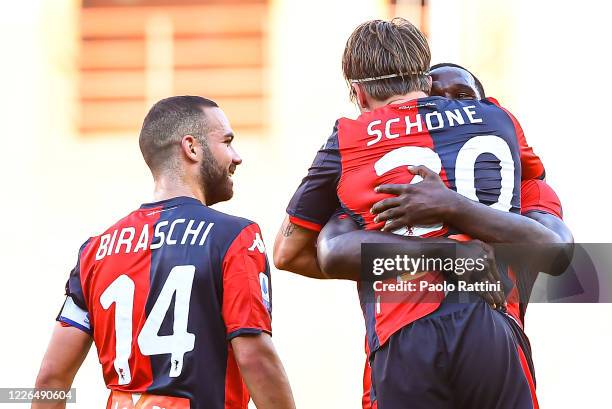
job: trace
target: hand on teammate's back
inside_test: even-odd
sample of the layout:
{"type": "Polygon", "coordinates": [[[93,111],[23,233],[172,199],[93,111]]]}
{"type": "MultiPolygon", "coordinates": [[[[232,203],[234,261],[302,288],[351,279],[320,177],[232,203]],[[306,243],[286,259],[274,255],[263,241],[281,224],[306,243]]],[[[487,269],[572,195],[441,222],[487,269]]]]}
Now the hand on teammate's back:
{"type": "Polygon", "coordinates": [[[465,269],[462,274],[451,274],[446,277],[457,282],[462,281],[470,284],[485,283],[484,290],[476,291],[484,300],[494,308],[498,308],[505,305],[505,295],[500,274],[497,267],[496,259],[493,247],[479,240],[469,240],[469,241],[457,243],[457,257],[464,259],[479,260],[485,260],[485,268],[481,270],[477,268],[465,269]],[[498,290],[487,291],[486,288],[498,288],[498,290]],[[496,287],[491,284],[498,284],[496,287]]]}
{"type": "MultiPolygon", "coordinates": [[[[408,166],[409,172],[423,180],[407,184],[391,184],[381,185],[376,188],[376,192],[395,195],[395,197],[384,199],[376,203],[372,208],[372,213],[376,215],[375,222],[387,222],[382,231],[392,232],[404,226],[429,225],[445,222],[447,217],[454,209],[456,202],[459,198],[457,193],[446,186],[438,174],[424,166],[408,166]]],[[[462,253],[462,257],[474,260],[479,259],[487,259],[484,270],[467,270],[461,275],[451,274],[446,277],[456,282],[462,281],[469,284],[482,283],[501,283],[501,277],[497,268],[494,251],[491,246],[479,240],[471,240],[457,244],[457,252],[462,253]]],[[[485,300],[494,307],[502,306],[505,302],[505,295],[500,285],[499,291],[477,291],[485,300]]]]}
{"type": "Polygon", "coordinates": [[[384,199],[374,204],[371,211],[376,217],[375,222],[388,222],[382,230],[391,232],[405,226],[426,225],[433,225],[444,221],[447,214],[453,210],[453,204],[458,194],[447,187],[438,174],[424,166],[408,166],[409,172],[415,175],[411,184],[387,184],[378,186],[375,192],[395,195],[396,196],[384,199]],[[417,183],[413,182],[417,177],[423,180],[417,183]]]}

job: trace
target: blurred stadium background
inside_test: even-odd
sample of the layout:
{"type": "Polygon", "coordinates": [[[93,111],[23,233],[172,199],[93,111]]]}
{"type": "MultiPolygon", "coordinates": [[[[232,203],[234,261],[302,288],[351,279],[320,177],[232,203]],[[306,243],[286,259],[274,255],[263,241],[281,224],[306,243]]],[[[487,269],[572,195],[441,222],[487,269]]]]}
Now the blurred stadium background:
{"type": "MultiPolygon", "coordinates": [[[[63,297],[63,287],[81,242],[151,197],[152,183],[138,149],[137,133],[146,110],[156,99],[175,94],[198,94],[218,100],[238,133],[234,144],[245,160],[235,176],[235,198],[217,208],[256,220],[263,229],[270,257],[274,235],[284,215],[284,207],[337,117],[356,115],[341,75],[340,61],[344,43],[355,25],[367,19],[403,16],[420,25],[429,37],[434,62],[454,62],[464,65],[481,78],[487,92],[517,114],[533,147],[546,163],[548,180],[562,199],[567,221],[579,242],[610,242],[610,223],[607,213],[611,196],[605,184],[610,147],[609,114],[605,101],[612,88],[605,73],[610,61],[608,41],[612,35],[606,3],[598,1],[384,0],[26,0],[2,2],[0,16],[0,91],[0,109],[5,148],[0,163],[2,186],[0,247],[3,257],[0,305],[5,316],[0,341],[0,387],[31,387],[63,297]]],[[[288,370],[299,408],[357,408],[360,404],[363,351],[363,323],[352,283],[312,281],[278,271],[274,273],[274,314],[275,342],[288,370]]],[[[612,367],[612,309],[610,305],[532,305],[528,314],[527,328],[534,350],[540,401],[543,408],[603,407],[610,396],[608,368],[612,367]]],[[[79,408],[104,407],[107,396],[93,349],[75,382],[79,408]]]]}

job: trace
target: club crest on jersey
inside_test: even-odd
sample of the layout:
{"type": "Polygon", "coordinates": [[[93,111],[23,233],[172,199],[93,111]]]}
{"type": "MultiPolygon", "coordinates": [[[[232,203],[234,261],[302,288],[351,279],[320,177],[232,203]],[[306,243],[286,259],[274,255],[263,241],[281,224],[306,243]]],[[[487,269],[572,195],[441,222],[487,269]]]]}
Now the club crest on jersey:
{"type": "Polygon", "coordinates": [[[269,280],[268,276],[264,273],[263,272],[259,274],[260,287],[261,286],[262,299],[267,309],[270,310],[270,295],[269,280]]]}
{"type": "Polygon", "coordinates": [[[254,251],[256,248],[261,254],[265,253],[265,246],[261,237],[259,233],[256,233],[254,240],[252,244],[248,249],[250,251],[254,251]]]}

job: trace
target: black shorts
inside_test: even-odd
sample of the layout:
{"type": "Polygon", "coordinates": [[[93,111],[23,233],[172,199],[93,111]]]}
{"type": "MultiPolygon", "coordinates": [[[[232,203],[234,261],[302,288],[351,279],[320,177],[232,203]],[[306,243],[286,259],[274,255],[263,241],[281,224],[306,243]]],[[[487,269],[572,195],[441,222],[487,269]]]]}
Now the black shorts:
{"type": "Polygon", "coordinates": [[[522,330],[512,318],[503,312],[493,310],[481,298],[465,303],[451,302],[458,294],[454,294],[445,300],[438,310],[408,325],[391,336],[386,344],[374,353],[372,360],[372,374],[373,390],[379,409],[528,409],[538,408],[529,343],[522,330]]]}

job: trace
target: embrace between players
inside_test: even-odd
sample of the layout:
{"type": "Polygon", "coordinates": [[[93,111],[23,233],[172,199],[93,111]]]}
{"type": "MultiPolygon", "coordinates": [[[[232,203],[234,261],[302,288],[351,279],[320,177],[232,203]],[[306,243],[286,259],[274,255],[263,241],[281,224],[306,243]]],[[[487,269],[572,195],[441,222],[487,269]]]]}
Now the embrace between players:
{"type": "MultiPolygon", "coordinates": [[[[523,331],[525,309],[537,273],[563,252],[544,252],[547,259],[519,270],[497,262],[491,243],[514,243],[530,245],[572,243],[572,235],[561,220],[561,206],[555,193],[544,181],[544,166],[527,144],[517,120],[493,99],[485,98],[483,86],[469,71],[450,63],[430,67],[430,50],[422,33],[405,19],[364,22],[350,36],[343,55],[343,72],[361,114],[356,120],[340,118],[287,207],[287,215],[274,244],[274,262],[278,268],[309,277],[355,280],[366,324],[363,408],[538,408],[529,342],[523,331]],[[475,294],[437,291],[406,293],[400,301],[386,302],[372,286],[360,281],[361,243],[401,244],[403,251],[416,257],[465,254],[490,260],[483,274],[461,278],[475,282],[502,282],[502,289],[475,294]]],[[[158,101],[147,114],[139,137],[140,148],[155,181],[155,202],[147,203],[83,244],[66,286],[66,298],[36,381],[36,388],[68,389],[94,341],[107,387],[111,390],[107,408],[202,408],[223,409],[246,408],[251,397],[258,408],[295,408],[289,382],[271,341],[272,294],[269,267],[259,227],[252,221],[215,211],[207,206],[233,197],[232,175],[241,160],[231,144],[234,136],[222,110],[211,100],[183,95],[158,101]]],[[[424,271],[397,279],[439,284],[458,276],[437,271],[424,271]]],[[[33,403],[33,407],[64,407],[64,403],[33,403]]],[[[537,259],[536,255],[525,253],[524,258],[537,259]]],[[[556,275],[562,268],[545,271],[556,275]]]]}

